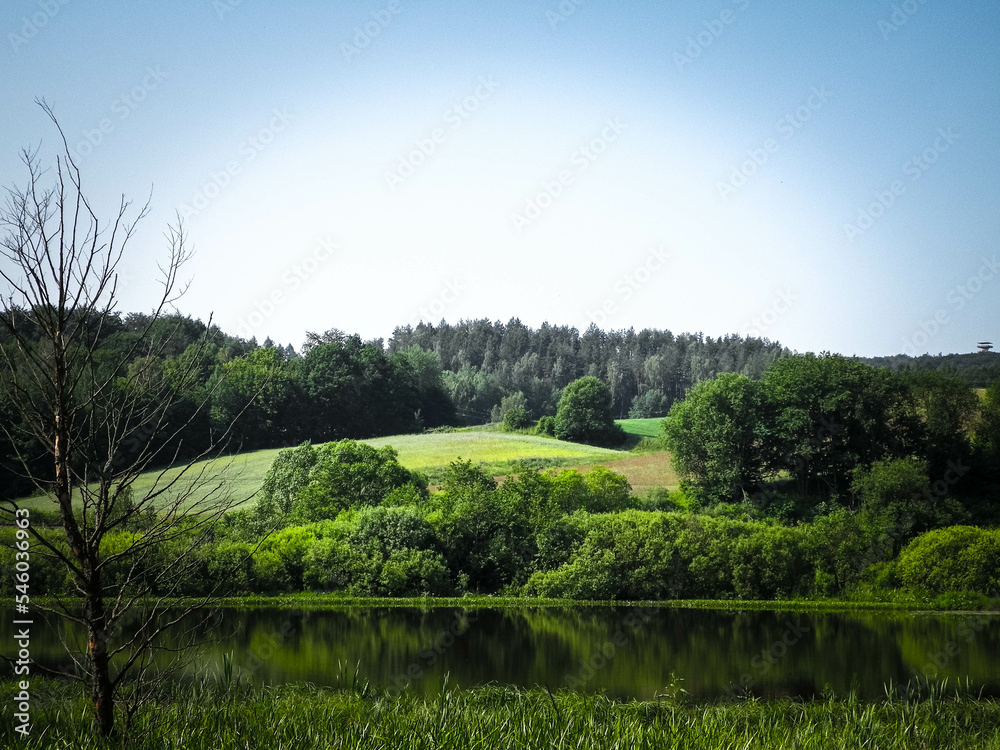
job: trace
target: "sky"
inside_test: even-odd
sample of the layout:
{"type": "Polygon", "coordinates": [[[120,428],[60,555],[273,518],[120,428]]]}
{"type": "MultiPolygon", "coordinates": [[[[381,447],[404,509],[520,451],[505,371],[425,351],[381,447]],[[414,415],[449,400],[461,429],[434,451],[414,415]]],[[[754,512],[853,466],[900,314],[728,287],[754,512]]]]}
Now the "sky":
{"type": "Polygon", "coordinates": [[[0,184],[25,186],[21,149],[36,147],[43,164],[52,165],[60,145],[57,131],[35,100],[51,105],[99,215],[112,217],[122,195],[149,208],[121,262],[120,310],[148,312],[156,296],[168,227],[182,220],[193,255],[181,273],[191,285],[177,307],[236,335],[300,347],[307,331],[334,329],[388,340],[397,325],[482,318],[586,327],[762,336],[797,350],[867,356],[972,351],[981,339],[1000,343],[1000,5],[992,0],[915,0],[854,3],[719,0],[686,2],[381,0],[350,2],[235,0],[5,0],[0,19],[0,184]]]}

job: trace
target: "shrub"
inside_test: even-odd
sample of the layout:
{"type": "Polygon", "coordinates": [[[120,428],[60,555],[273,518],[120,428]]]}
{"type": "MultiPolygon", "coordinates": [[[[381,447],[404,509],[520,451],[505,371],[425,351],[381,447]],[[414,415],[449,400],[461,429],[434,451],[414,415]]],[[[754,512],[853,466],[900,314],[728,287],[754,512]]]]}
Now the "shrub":
{"type": "Polygon", "coordinates": [[[543,416],[538,421],[536,425],[535,430],[538,435],[543,435],[553,437],[556,435],[556,421],[554,416],[543,416]]]}
{"type": "Polygon", "coordinates": [[[609,387],[599,379],[592,376],[585,376],[568,384],[561,395],[555,418],[555,436],[562,440],[587,443],[618,445],[624,441],[625,434],[621,427],[615,423],[612,414],[612,397],[609,387]]]}
{"type": "Polygon", "coordinates": [[[927,532],[915,539],[900,553],[896,573],[906,588],[939,594],[950,592],[975,592],[995,595],[1000,589],[1000,530],[989,530],[966,526],[955,526],[927,532]]]}
{"type": "Polygon", "coordinates": [[[510,432],[528,428],[531,424],[531,419],[529,414],[524,408],[516,407],[508,410],[504,413],[502,423],[504,430],[510,432]]]}

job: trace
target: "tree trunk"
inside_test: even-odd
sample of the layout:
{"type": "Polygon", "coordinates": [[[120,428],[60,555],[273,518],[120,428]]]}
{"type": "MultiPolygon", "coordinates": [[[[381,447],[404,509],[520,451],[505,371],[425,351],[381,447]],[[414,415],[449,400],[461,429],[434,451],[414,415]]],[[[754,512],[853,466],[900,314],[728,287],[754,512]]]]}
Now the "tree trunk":
{"type": "Polygon", "coordinates": [[[88,591],[86,603],[88,626],[88,660],[91,670],[91,697],[99,731],[102,737],[110,737],[114,731],[114,697],[109,668],[110,664],[107,647],[106,615],[98,578],[100,576],[95,576],[88,591]]]}

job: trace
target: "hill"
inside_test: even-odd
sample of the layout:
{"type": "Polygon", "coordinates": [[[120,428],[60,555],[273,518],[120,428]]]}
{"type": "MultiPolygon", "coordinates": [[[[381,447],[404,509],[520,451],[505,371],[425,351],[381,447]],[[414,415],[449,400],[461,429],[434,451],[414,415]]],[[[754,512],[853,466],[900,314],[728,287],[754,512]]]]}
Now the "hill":
{"type": "MultiPolygon", "coordinates": [[[[399,435],[362,441],[377,447],[390,445],[398,452],[400,462],[407,468],[424,472],[433,484],[440,479],[449,463],[458,459],[469,460],[496,475],[510,473],[516,462],[523,462],[534,468],[595,464],[629,458],[626,452],[534,436],[496,432],[457,431],[449,433],[399,435]]],[[[203,471],[205,477],[212,477],[212,487],[222,481],[235,498],[250,498],[260,487],[267,472],[280,449],[266,449],[197,463],[179,480],[181,467],[147,472],[139,477],[135,484],[135,492],[148,492],[155,484],[161,488],[170,481],[177,483],[164,497],[173,497],[191,487],[191,483],[203,471]]],[[[20,501],[22,507],[37,510],[53,510],[54,506],[48,498],[34,497],[20,501]]]]}

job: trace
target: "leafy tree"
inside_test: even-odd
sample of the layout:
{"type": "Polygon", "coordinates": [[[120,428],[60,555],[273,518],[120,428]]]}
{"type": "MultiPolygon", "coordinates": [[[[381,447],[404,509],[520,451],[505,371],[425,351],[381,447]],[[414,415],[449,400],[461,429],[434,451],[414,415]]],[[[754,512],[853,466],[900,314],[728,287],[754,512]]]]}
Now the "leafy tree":
{"type": "Polygon", "coordinates": [[[395,490],[411,486],[420,497],[426,494],[426,482],[422,477],[399,464],[397,453],[389,445],[378,449],[349,439],[315,447],[308,443],[280,452],[265,476],[258,502],[251,517],[251,528],[258,529],[274,524],[286,525],[332,519],[343,509],[379,505],[395,490]]]}
{"type": "Polygon", "coordinates": [[[1000,377],[992,382],[986,391],[981,404],[981,415],[975,429],[974,445],[978,455],[988,460],[1000,462],[1000,377]]]}
{"type": "Polygon", "coordinates": [[[244,357],[231,360],[222,366],[224,378],[215,392],[211,412],[213,424],[219,425],[234,424],[234,441],[243,450],[251,450],[267,446],[281,444],[292,429],[286,418],[292,410],[295,385],[292,373],[276,348],[257,348],[244,357]]]}
{"type": "Polygon", "coordinates": [[[963,516],[962,506],[948,496],[935,492],[928,477],[926,461],[906,458],[881,460],[866,468],[860,467],[854,471],[851,490],[861,503],[862,522],[868,526],[873,536],[878,535],[891,550],[890,557],[895,557],[906,542],[924,531],[954,522],[963,516]]]}
{"type": "Polygon", "coordinates": [[[972,452],[972,440],[980,405],[979,397],[962,379],[946,376],[937,371],[906,371],[900,376],[909,387],[917,416],[923,426],[922,435],[923,441],[922,454],[928,459],[928,471],[931,476],[941,476],[946,473],[949,463],[968,461],[972,452]]]}
{"type": "Polygon", "coordinates": [[[420,398],[420,410],[422,426],[426,428],[458,424],[454,405],[445,388],[440,358],[436,352],[424,350],[419,345],[414,345],[392,356],[393,363],[410,373],[420,398]]]}
{"type": "Polygon", "coordinates": [[[442,495],[431,499],[439,508],[430,518],[447,557],[449,569],[467,580],[467,590],[489,593],[501,591],[505,586],[523,584],[529,574],[531,562],[536,552],[532,521],[533,509],[531,499],[510,489],[499,491],[494,479],[468,462],[456,461],[451,464],[442,486],[442,495]]]}
{"type": "Polygon", "coordinates": [[[852,471],[859,467],[869,467],[877,460],[907,456],[918,450],[921,442],[921,426],[913,410],[910,393],[904,382],[887,369],[874,369],[860,362],[831,354],[807,354],[778,359],[766,373],[763,381],[766,392],[776,411],[776,433],[781,442],[784,466],[796,477],[802,497],[812,490],[823,490],[835,497],[845,497],[852,471]]]}
{"type": "Polygon", "coordinates": [[[638,395],[633,400],[628,415],[631,419],[651,418],[667,415],[672,402],[663,392],[657,389],[650,389],[638,395]]]}
{"type": "Polygon", "coordinates": [[[569,383],[562,393],[555,418],[555,433],[557,438],[575,442],[617,445],[624,441],[624,432],[614,421],[611,409],[611,391],[598,377],[586,376],[569,383]]]}
{"type": "Polygon", "coordinates": [[[549,416],[544,416],[539,419],[535,427],[535,432],[539,435],[543,435],[555,437],[555,417],[549,416]]]}
{"type": "Polygon", "coordinates": [[[774,469],[776,458],[776,445],[773,432],[775,415],[761,383],[738,374],[729,373],[699,384],[690,390],[685,400],[675,403],[663,424],[664,438],[676,469],[685,479],[685,491],[702,502],[727,502],[736,499],[763,480],[774,469]]]}

